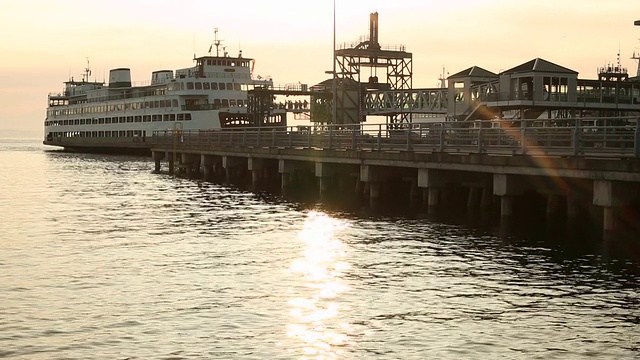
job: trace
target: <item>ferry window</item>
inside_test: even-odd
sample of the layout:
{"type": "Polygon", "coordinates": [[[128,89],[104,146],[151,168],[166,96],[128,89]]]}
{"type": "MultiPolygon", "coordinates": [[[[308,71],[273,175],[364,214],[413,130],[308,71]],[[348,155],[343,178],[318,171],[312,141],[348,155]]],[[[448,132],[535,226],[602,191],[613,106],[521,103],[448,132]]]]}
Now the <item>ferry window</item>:
{"type": "Polygon", "coordinates": [[[97,131],[92,131],[91,133],[91,137],[98,137],[98,135],[97,131]]]}
{"type": "Polygon", "coordinates": [[[99,131],[98,133],[98,137],[104,137],[104,131],[99,131]]]}
{"type": "Polygon", "coordinates": [[[190,90],[194,89],[194,87],[193,82],[187,82],[187,89],[190,90]]]}
{"type": "Polygon", "coordinates": [[[138,116],[140,115],[136,116],[135,117],[135,122],[142,122],[142,116],[138,116]]]}
{"type": "Polygon", "coordinates": [[[80,119],[80,125],[85,125],[85,119],[80,119]]]}
{"type": "Polygon", "coordinates": [[[219,83],[219,89],[221,90],[225,90],[226,86],[225,87],[225,83],[219,83]]]}
{"type": "Polygon", "coordinates": [[[229,104],[231,107],[235,107],[236,105],[236,101],[235,99],[231,99],[230,101],[229,99],[229,104]]]}
{"type": "Polygon", "coordinates": [[[176,115],[174,114],[170,114],[170,121],[175,121],[176,117],[176,115]]]}
{"type": "Polygon", "coordinates": [[[133,131],[129,130],[126,132],[126,136],[128,137],[132,137],[133,135],[133,131]]]}
{"type": "Polygon", "coordinates": [[[172,101],[173,107],[178,107],[178,103],[177,99],[173,99],[172,101]]]}
{"type": "Polygon", "coordinates": [[[161,107],[159,101],[154,101],[154,105],[156,109],[157,108],[161,107]]]}
{"type": "Polygon", "coordinates": [[[128,124],[129,123],[133,122],[133,116],[127,116],[126,120],[128,124]]]}
{"type": "Polygon", "coordinates": [[[99,118],[98,120],[98,124],[103,124],[105,123],[105,119],[103,118],[99,118]]]}
{"type": "Polygon", "coordinates": [[[227,99],[223,99],[222,102],[222,106],[224,107],[228,107],[229,105],[229,101],[227,99]]]}
{"type": "Polygon", "coordinates": [[[226,89],[229,90],[233,90],[233,83],[227,83],[226,85],[226,89]]]}
{"type": "Polygon", "coordinates": [[[217,90],[218,88],[218,83],[211,83],[211,89],[213,90],[217,90]]]}
{"type": "Polygon", "coordinates": [[[244,107],[244,103],[242,99],[238,99],[237,102],[238,106],[242,107],[243,105],[244,107]]]}
{"type": "Polygon", "coordinates": [[[209,58],[207,61],[207,65],[211,65],[211,61],[209,58]]]}
{"type": "Polygon", "coordinates": [[[184,90],[185,88],[184,83],[180,83],[180,90],[184,90]]]}
{"type": "Polygon", "coordinates": [[[119,123],[125,123],[125,117],[119,117],[119,123]]]}
{"type": "Polygon", "coordinates": [[[203,85],[203,89],[205,90],[209,90],[210,88],[210,84],[209,82],[205,82],[201,85],[203,85]]]}
{"type": "Polygon", "coordinates": [[[164,114],[163,122],[164,121],[170,121],[169,114],[164,114]]]}
{"type": "Polygon", "coordinates": [[[220,99],[214,99],[214,105],[220,105],[221,103],[220,99]]]}
{"type": "Polygon", "coordinates": [[[184,119],[184,114],[178,114],[177,117],[177,121],[183,121],[184,119]]]}
{"type": "Polygon", "coordinates": [[[187,121],[191,120],[191,115],[192,114],[188,113],[186,114],[185,115],[185,120],[187,121]]]}
{"type": "Polygon", "coordinates": [[[94,118],[92,120],[92,124],[98,124],[98,119],[94,118]]]}
{"type": "Polygon", "coordinates": [[[239,83],[234,83],[234,90],[240,91],[241,89],[241,87],[239,83]]]}
{"type": "Polygon", "coordinates": [[[198,90],[202,90],[202,83],[198,82],[196,82],[195,85],[195,89],[198,90]]]}

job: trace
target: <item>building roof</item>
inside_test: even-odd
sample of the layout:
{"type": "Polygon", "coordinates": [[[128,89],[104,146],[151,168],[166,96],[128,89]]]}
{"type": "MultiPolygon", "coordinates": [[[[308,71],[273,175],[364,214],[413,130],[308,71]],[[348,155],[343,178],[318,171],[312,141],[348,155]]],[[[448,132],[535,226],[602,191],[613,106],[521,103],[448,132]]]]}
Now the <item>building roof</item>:
{"type": "Polygon", "coordinates": [[[507,70],[502,73],[505,74],[520,73],[531,72],[542,72],[553,73],[574,74],[578,75],[578,72],[561,66],[540,58],[536,58],[534,59],[522,64],[507,70]]]}
{"type": "Polygon", "coordinates": [[[477,66],[473,66],[469,68],[452,75],[446,78],[449,79],[454,78],[477,77],[487,77],[496,78],[499,76],[492,72],[477,66]]]}

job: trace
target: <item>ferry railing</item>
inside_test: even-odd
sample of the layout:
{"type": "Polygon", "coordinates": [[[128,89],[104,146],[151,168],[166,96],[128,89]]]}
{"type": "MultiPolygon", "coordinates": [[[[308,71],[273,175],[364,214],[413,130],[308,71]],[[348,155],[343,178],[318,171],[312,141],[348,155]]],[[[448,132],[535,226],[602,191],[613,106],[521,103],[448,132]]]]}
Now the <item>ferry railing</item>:
{"type": "MultiPolygon", "coordinates": [[[[520,120],[499,120],[459,122],[437,122],[421,124],[402,124],[391,126],[384,124],[369,124],[243,128],[216,130],[188,130],[180,133],[181,145],[187,148],[205,148],[213,146],[241,148],[307,148],[341,150],[434,152],[468,154],[576,156],[592,156],[626,158],[633,157],[640,158],[640,131],[637,118],[608,118],[608,125],[595,126],[601,119],[564,119],[560,121],[520,120]]],[[[152,144],[160,146],[171,144],[174,129],[153,132],[152,144]]]]}

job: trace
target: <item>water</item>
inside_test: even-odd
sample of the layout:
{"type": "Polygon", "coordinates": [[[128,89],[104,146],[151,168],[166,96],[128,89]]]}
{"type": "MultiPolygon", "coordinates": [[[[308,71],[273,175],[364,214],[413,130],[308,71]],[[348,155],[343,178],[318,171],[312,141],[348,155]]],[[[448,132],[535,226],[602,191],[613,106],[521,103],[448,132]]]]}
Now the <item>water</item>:
{"type": "Polygon", "coordinates": [[[0,316],[0,358],[19,359],[442,359],[564,359],[579,358],[616,359],[640,357],[640,272],[634,259],[609,255],[597,246],[574,247],[538,239],[498,237],[487,231],[405,217],[363,215],[323,210],[322,206],[299,204],[271,196],[255,194],[215,184],[152,174],[153,163],[144,158],[73,154],[45,150],[36,140],[0,140],[0,316]]]}

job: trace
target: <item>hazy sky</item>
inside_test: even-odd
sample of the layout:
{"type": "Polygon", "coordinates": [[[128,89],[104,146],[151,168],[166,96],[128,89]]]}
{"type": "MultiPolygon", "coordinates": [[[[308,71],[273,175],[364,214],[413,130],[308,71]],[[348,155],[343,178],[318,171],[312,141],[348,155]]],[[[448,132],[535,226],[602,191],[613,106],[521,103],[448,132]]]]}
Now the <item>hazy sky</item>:
{"type": "MultiPolygon", "coordinates": [[[[130,67],[133,81],[148,81],[153,70],[191,67],[193,54],[205,55],[213,39],[213,27],[219,28],[219,37],[233,56],[242,48],[244,57],[256,58],[255,74],[272,75],[276,83],[316,83],[327,78],[323,71],[331,69],[331,60],[333,1],[253,0],[236,1],[202,0],[165,1],[161,0],[96,0],[92,1],[66,0],[0,0],[0,129],[42,130],[48,93],[62,91],[62,83],[72,76],[80,80],[88,56],[96,80],[103,80],[111,68],[130,67]]],[[[621,63],[635,75],[636,63],[628,58],[640,49],[640,27],[633,26],[633,21],[640,18],[640,0],[459,0],[455,1],[441,0],[337,0],[337,43],[353,42],[368,32],[369,13],[379,11],[380,41],[383,45],[404,44],[413,55],[413,87],[435,87],[443,66],[450,75],[473,65],[498,72],[538,57],[578,71],[580,78],[596,78],[596,67],[615,62],[620,47],[621,63]]]]}

